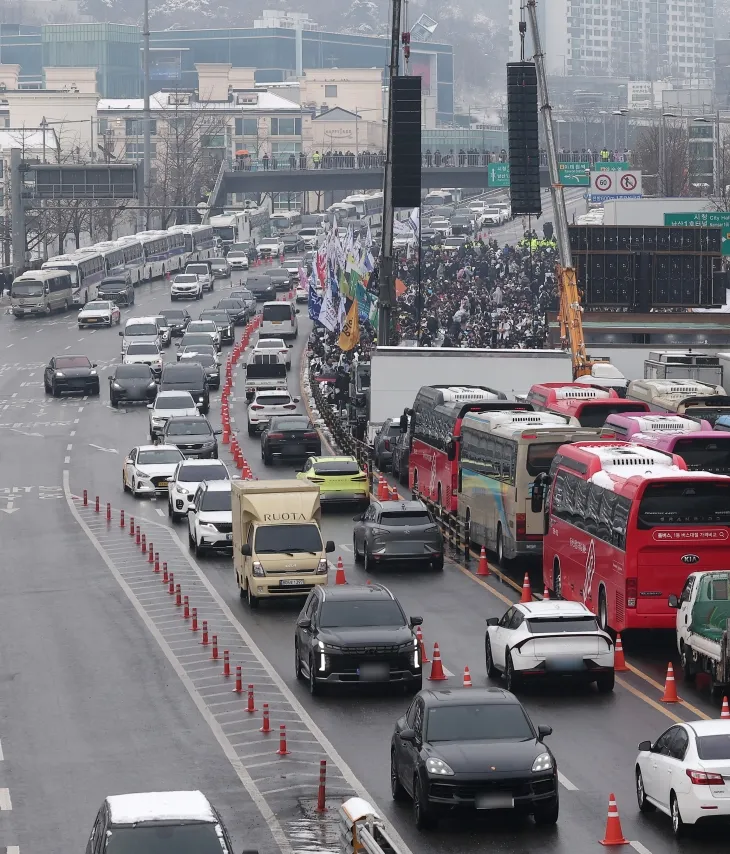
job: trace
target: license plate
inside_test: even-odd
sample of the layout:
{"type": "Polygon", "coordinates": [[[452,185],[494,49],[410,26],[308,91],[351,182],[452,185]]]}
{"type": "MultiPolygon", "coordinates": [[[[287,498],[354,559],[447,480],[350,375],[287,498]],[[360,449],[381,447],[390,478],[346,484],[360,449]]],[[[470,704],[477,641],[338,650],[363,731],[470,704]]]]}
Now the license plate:
{"type": "Polygon", "coordinates": [[[514,807],[514,800],[513,796],[505,793],[478,793],[475,797],[475,808],[478,810],[511,809],[514,807]]]}
{"type": "Polygon", "coordinates": [[[86,317],[85,322],[92,323],[96,323],[98,319],[94,318],[87,318],[86,317]]]}
{"type": "Polygon", "coordinates": [[[282,323],[282,321],[272,321],[272,325],[281,325],[282,323]]]}
{"type": "Polygon", "coordinates": [[[278,582],[280,587],[293,587],[302,586],[306,583],[304,580],[296,579],[282,579],[278,582]]]}
{"type": "Polygon", "coordinates": [[[232,541],[232,533],[230,533],[226,535],[226,540],[228,541],[232,541]]]}
{"type": "Polygon", "coordinates": [[[367,682],[378,682],[389,681],[390,673],[390,669],[388,663],[379,663],[364,663],[358,669],[358,673],[360,681],[367,682]]]}
{"type": "Polygon", "coordinates": [[[160,489],[161,488],[167,488],[168,486],[168,481],[160,481],[158,485],[160,489]]]}

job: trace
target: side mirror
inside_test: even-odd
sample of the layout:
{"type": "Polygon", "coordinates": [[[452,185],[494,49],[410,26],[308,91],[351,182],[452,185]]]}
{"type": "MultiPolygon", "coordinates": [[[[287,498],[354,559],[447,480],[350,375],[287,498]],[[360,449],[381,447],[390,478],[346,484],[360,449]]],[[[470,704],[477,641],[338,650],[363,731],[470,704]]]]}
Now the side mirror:
{"type": "Polygon", "coordinates": [[[401,433],[406,433],[408,430],[408,419],[407,415],[403,414],[400,418],[399,425],[401,433]]]}
{"type": "Polygon", "coordinates": [[[293,345],[291,344],[289,344],[287,345],[289,349],[293,349],[293,345]]]}
{"type": "Polygon", "coordinates": [[[487,618],[486,621],[487,626],[498,626],[499,624],[499,618],[494,617],[492,618],[487,618]]]}
{"type": "Polygon", "coordinates": [[[449,461],[454,461],[456,457],[456,446],[455,442],[452,438],[446,445],[447,457],[449,461]]]}
{"type": "Polygon", "coordinates": [[[300,397],[293,397],[292,399],[294,403],[299,403],[301,399],[300,397]]]}
{"type": "Polygon", "coordinates": [[[651,751],[652,747],[652,742],[649,740],[642,740],[638,745],[638,751],[651,751]]]}
{"type": "Polygon", "coordinates": [[[410,743],[416,743],[416,735],[413,729],[408,728],[403,730],[399,734],[400,740],[410,743]]]}
{"type": "Polygon", "coordinates": [[[213,431],[215,436],[223,434],[222,433],[222,430],[218,429],[213,431]]]}
{"type": "Polygon", "coordinates": [[[311,628],[311,618],[304,617],[297,620],[297,626],[300,628],[307,629],[311,628]]]}
{"type": "Polygon", "coordinates": [[[197,410],[201,410],[203,405],[201,402],[197,402],[199,403],[195,403],[195,407],[197,410]]]}
{"type": "Polygon", "coordinates": [[[153,409],[154,407],[155,406],[151,403],[147,404],[147,406],[148,409],[153,409]]]}
{"type": "Polygon", "coordinates": [[[251,545],[247,543],[245,543],[241,546],[240,551],[243,556],[251,556],[252,552],[251,545]]]}
{"type": "Polygon", "coordinates": [[[330,540],[329,539],[326,543],[325,548],[325,552],[328,553],[333,553],[335,550],[335,545],[334,541],[330,540]]]}
{"type": "Polygon", "coordinates": [[[533,485],[530,503],[531,512],[536,513],[541,513],[543,509],[544,501],[542,488],[537,486],[535,482],[533,485]]]}
{"type": "Polygon", "coordinates": [[[541,740],[546,737],[552,734],[553,730],[551,726],[543,725],[538,725],[538,740],[541,740]]]}
{"type": "Polygon", "coordinates": [[[423,624],[423,617],[419,616],[411,616],[409,619],[409,623],[412,628],[423,624]]]}
{"type": "Polygon", "coordinates": [[[92,368],[96,368],[97,367],[97,363],[95,362],[94,361],[91,365],[92,368]]]}
{"type": "Polygon", "coordinates": [[[123,331],[119,331],[118,334],[121,337],[123,337],[124,334],[123,331]]]}
{"type": "Polygon", "coordinates": [[[361,514],[354,517],[353,516],[353,521],[355,522],[359,522],[364,520],[364,514],[361,514]]]}
{"type": "Polygon", "coordinates": [[[668,599],[668,605],[670,608],[677,609],[681,606],[680,605],[678,598],[675,594],[671,594],[668,599]]]}

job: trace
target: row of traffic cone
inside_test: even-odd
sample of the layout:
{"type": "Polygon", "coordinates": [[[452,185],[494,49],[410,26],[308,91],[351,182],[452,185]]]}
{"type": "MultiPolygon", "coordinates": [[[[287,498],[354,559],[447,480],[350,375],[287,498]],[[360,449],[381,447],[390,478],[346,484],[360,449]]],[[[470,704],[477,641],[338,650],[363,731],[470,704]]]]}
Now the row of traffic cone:
{"type": "Polygon", "coordinates": [[[382,474],[378,475],[377,491],[376,495],[378,500],[382,500],[386,501],[391,500],[398,501],[400,498],[396,485],[390,486],[385,478],[382,474]]]}

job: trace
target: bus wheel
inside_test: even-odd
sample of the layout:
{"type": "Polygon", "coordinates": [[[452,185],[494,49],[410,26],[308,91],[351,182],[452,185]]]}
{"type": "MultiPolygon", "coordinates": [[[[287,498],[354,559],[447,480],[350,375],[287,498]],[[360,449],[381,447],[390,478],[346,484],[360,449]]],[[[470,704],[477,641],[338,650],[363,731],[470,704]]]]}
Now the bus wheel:
{"type": "Polygon", "coordinates": [[[497,562],[500,566],[505,567],[511,562],[505,557],[504,550],[503,534],[501,525],[498,526],[496,548],[497,562]]]}
{"type": "Polygon", "coordinates": [[[559,560],[556,558],[554,562],[553,571],[553,589],[556,599],[562,599],[562,592],[561,569],[559,560]]]}
{"type": "Polygon", "coordinates": [[[597,615],[599,626],[603,631],[608,631],[607,601],[605,589],[601,588],[599,592],[598,613],[597,615]]]}
{"type": "Polygon", "coordinates": [[[436,502],[439,508],[443,507],[442,500],[442,488],[440,483],[439,482],[437,489],[437,502],[436,502]]]}
{"type": "Polygon", "coordinates": [[[465,550],[467,554],[471,551],[472,540],[471,539],[471,527],[470,510],[467,510],[465,518],[464,527],[464,541],[465,550]]]}

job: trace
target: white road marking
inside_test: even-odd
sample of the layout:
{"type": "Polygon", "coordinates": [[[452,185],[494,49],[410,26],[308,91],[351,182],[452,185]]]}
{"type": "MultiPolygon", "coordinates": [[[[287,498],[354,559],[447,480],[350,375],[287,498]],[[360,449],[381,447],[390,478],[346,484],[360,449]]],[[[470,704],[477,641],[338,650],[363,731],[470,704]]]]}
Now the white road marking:
{"type": "Polygon", "coordinates": [[[352,552],[352,548],[350,545],[346,544],[340,544],[339,547],[340,550],[348,553],[352,552]]]}
{"type": "Polygon", "coordinates": [[[640,854],[651,854],[650,850],[639,841],[629,841],[629,845],[636,851],[640,854]]]}
{"type": "Polygon", "coordinates": [[[2,744],[0,740],[0,761],[2,761],[4,760],[4,756],[2,748],[2,744]]]}
{"type": "Polygon", "coordinates": [[[156,510],[157,514],[163,517],[164,517],[165,513],[160,508],[156,508],[156,510]]]}
{"type": "Polygon", "coordinates": [[[83,406],[79,406],[78,408],[78,412],[80,413],[83,412],[84,408],[83,406]]]}
{"type": "Polygon", "coordinates": [[[562,772],[558,771],[558,778],[561,785],[569,791],[577,791],[578,787],[573,784],[562,772]]]}
{"type": "Polygon", "coordinates": [[[77,418],[73,420],[74,425],[79,423],[79,419],[77,418]]]}
{"type": "Polygon", "coordinates": [[[8,344],[7,347],[8,349],[14,346],[14,344],[12,343],[10,344],[8,344]]]}
{"type": "Polygon", "coordinates": [[[69,435],[71,436],[69,437],[74,437],[76,435],[76,431],[75,430],[71,430],[69,435]]]}
{"type": "Polygon", "coordinates": [[[64,464],[69,464],[71,459],[70,456],[65,456],[64,460],[64,464]]]}
{"type": "Polygon", "coordinates": [[[0,811],[8,811],[12,810],[12,804],[10,796],[9,788],[0,788],[0,811]]]}
{"type": "Polygon", "coordinates": [[[11,395],[12,398],[16,398],[18,393],[16,392],[11,395]]]}
{"type": "Polygon", "coordinates": [[[73,447],[73,444],[68,444],[67,447],[67,451],[71,451],[73,447]]]}
{"type": "Polygon", "coordinates": [[[8,846],[6,849],[6,854],[20,854],[20,850],[19,846],[8,846]]]}
{"type": "Polygon", "coordinates": [[[94,448],[106,453],[117,454],[118,452],[117,450],[112,448],[108,448],[91,443],[88,443],[90,447],[94,448]]]}

